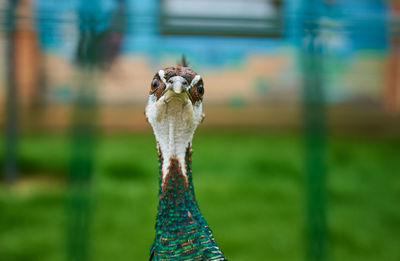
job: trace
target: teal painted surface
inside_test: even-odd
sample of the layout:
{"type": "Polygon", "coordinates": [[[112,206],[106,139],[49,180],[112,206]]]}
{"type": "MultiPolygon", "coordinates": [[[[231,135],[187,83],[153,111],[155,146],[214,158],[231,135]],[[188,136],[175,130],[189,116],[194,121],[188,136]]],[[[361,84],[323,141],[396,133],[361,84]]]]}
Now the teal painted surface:
{"type": "MultiPolygon", "coordinates": [[[[301,7],[306,1],[283,1],[284,33],[283,38],[251,37],[194,36],[166,36],[160,34],[160,2],[156,0],[143,1],[137,0],[125,0],[127,24],[122,45],[122,54],[145,54],[150,60],[158,61],[166,55],[173,56],[179,56],[183,53],[198,65],[217,66],[226,65],[238,60],[242,60],[254,53],[267,52],[273,52],[285,45],[300,47],[303,32],[299,29],[298,25],[307,14],[303,13],[301,7]]],[[[331,21],[337,26],[324,28],[336,33],[336,38],[342,38],[342,44],[338,43],[331,46],[335,54],[348,58],[357,50],[364,49],[384,49],[388,46],[386,36],[388,28],[387,24],[388,14],[387,5],[384,1],[378,0],[365,1],[361,0],[322,2],[316,7],[319,12],[325,12],[321,18],[326,21],[331,21]]],[[[105,30],[109,24],[111,15],[117,8],[118,1],[109,0],[93,1],[68,1],[55,4],[51,1],[35,0],[37,15],[37,27],[40,34],[40,41],[44,49],[51,49],[62,53],[69,52],[71,57],[74,49],[68,48],[68,42],[73,41],[73,37],[66,38],[60,33],[66,23],[77,27],[75,18],[63,18],[64,14],[77,12],[82,18],[89,15],[96,21],[96,30],[105,30]]],[[[80,19],[78,24],[82,28],[86,28],[84,19],[80,19]]]]}

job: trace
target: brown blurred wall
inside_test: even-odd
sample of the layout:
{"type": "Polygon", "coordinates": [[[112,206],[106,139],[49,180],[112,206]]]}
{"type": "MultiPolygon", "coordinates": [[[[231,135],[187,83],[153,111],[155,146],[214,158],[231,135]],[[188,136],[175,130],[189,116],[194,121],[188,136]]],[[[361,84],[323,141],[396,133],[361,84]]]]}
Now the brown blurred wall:
{"type": "Polygon", "coordinates": [[[34,21],[32,12],[32,0],[19,0],[16,12],[17,19],[15,31],[13,35],[14,51],[14,74],[19,103],[23,106],[32,105],[37,97],[39,88],[38,89],[40,70],[40,52],[37,39],[37,35],[34,29],[34,21]]]}
{"type": "Polygon", "coordinates": [[[388,58],[386,73],[387,79],[386,85],[384,91],[384,102],[385,108],[388,113],[392,115],[400,115],[400,1],[392,1],[391,8],[391,14],[393,21],[391,28],[391,33],[390,42],[391,46],[388,58]]]}

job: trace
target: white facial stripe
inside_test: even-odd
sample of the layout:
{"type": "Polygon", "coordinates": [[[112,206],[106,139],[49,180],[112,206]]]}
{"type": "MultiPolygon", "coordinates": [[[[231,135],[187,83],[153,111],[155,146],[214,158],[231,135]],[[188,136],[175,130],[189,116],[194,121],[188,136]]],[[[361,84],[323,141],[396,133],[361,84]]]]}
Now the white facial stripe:
{"type": "Polygon", "coordinates": [[[201,76],[200,75],[196,75],[193,79],[191,83],[189,88],[193,87],[196,83],[197,85],[197,83],[201,78],[201,76]]]}
{"type": "Polygon", "coordinates": [[[164,83],[164,84],[168,85],[167,84],[165,77],[165,73],[164,70],[159,70],[158,74],[160,78],[164,83]]]}

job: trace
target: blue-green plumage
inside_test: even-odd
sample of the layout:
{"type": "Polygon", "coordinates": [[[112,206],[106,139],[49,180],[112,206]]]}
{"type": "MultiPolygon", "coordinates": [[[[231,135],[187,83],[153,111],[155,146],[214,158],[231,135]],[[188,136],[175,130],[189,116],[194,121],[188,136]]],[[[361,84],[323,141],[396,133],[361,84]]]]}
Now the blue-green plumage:
{"type": "MultiPolygon", "coordinates": [[[[182,173],[181,168],[177,159],[171,159],[171,163],[168,176],[163,181],[160,167],[160,179],[159,202],[155,228],[156,232],[154,243],[151,247],[151,255],[150,260],[226,260],[216,243],[209,227],[199,209],[194,193],[190,163],[190,149],[188,149],[186,159],[187,179],[182,173]]],[[[160,162],[162,166],[162,157],[160,157],[160,162]]]]}

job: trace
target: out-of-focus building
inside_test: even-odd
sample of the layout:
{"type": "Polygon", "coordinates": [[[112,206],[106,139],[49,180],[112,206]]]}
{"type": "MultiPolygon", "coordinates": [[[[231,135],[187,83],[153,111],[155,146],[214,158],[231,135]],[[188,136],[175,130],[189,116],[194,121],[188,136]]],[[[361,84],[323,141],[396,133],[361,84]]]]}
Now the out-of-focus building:
{"type": "MultiPolygon", "coordinates": [[[[157,70],[175,63],[185,53],[191,65],[205,80],[205,103],[207,114],[205,124],[216,125],[241,125],[298,126],[301,120],[302,86],[302,67],[299,51],[304,41],[301,26],[308,14],[301,9],[306,1],[254,0],[196,0],[147,0],[118,0],[87,1],[82,6],[80,1],[60,1],[32,0],[26,9],[33,13],[30,20],[30,29],[22,32],[26,37],[20,40],[17,58],[24,60],[25,67],[21,67],[18,77],[26,90],[41,90],[47,102],[52,108],[43,124],[62,126],[69,118],[61,116],[73,101],[76,90],[77,51],[80,34],[85,17],[91,17],[96,32],[109,32],[110,24],[118,16],[125,23],[122,39],[107,33],[110,42],[121,41],[120,54],[114,58],[111,66],[97,74],[98,84],[96,95],[100,105],[100,120],[102,125],[112,128],[142,128],[146,125],[143,112],[147,98],[150,81],[157,70]],[[43,83],[37,80],[39,68],[43,68],[43,83]],[[124,12],[116,12],[123,2],[124,12]],[[47,88],[37,88],[38,82],[47,88]],[[41,55],[36,50],[39,44],[41,55]],[[42,66],[38,65],[42,55],[42,66]],[[36,60],[37,67],[31,68],[36,60]]],[[[317,11],[321,14],[319,38],[323,43],[323,78],[326,101],[332,112],[332,118],[352,124],[358,120],[365,122],[367,115],[377,121],[384,114],[385,107],[392,111],[393,103],[398,104],[398,70],[394,71],[396,60],[395,41],[388,41],[389,27],[387,22],[391,8],[396,11],[396,6],[380,0],[337,0],[333,1],[321,1],[317,11]],[[387,49],[393,45],[392,58],[387,59],[387,49]]],[[[35,97],[28,93],[25,97],[35,97]]]]}

